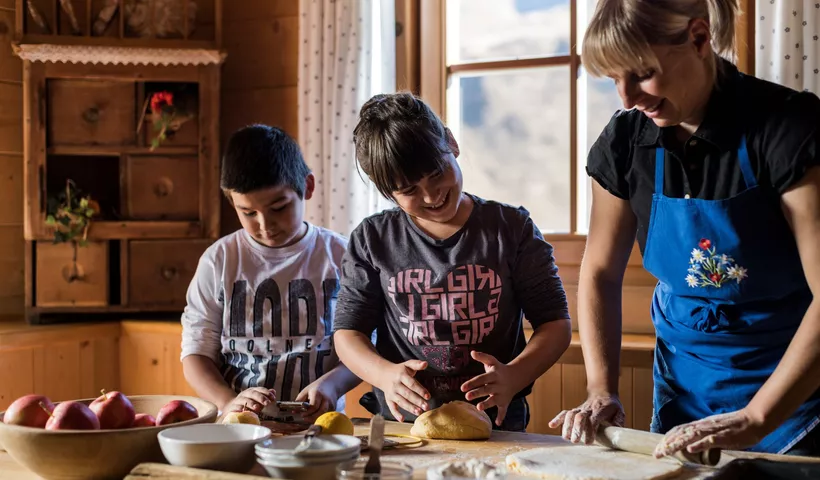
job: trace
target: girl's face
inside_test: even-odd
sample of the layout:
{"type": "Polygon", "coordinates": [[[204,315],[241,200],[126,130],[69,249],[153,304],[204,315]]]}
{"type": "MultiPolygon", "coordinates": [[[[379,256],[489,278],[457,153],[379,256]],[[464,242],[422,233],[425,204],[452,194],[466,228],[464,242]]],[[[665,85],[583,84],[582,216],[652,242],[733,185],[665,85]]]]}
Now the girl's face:
{"type": "Polygon", "coordinates": [[[678,46],[653,46],[652,48],[658,59],[662,71],[649,71],[627,72],[613,77],[619,94],[626,109],[636,109],[642,112],[659,127],[669,127],[684,124],[697,126],[701,120],[713,86],[713,80],[705,59],[712,54],[707,25],[701,21],[694,21],[690,27],[689,40],[686,44],[678,46]]]}
{"type": "Polygon", "coordinates": [[[462,195],[463,179],[461,171],[454,154],[449,153],[444,157],[447,161],[445,167],[440,171],[427,175],[415,184],[406,186],[393,192],[393,197],[400,208],[411,216],[434,223],[449,223],[454,219],[462,203],[462,195]]]}

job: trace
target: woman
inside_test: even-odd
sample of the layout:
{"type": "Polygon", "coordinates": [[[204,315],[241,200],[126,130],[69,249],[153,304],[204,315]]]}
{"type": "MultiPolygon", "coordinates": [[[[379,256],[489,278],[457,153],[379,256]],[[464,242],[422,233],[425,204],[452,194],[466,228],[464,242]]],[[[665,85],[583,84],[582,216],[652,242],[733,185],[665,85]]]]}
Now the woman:
{"type": "Polygon", "coordinates": [[[587,172],[594,179],[592,217],[579,283],[579,323],[588,381],[588,400],[577,408],[560,413],[550,424],[553,429],[563,424],[563,435],[574,442],[590,442],[599,423],[623,424],[624,413],[618,397],[622,278],[636,235],[647,270],[658,279],[651,310],[656,335],[652,431],[667,434],[654,453],[667,456],[684,448],[691,453],[714,447],[797,454],[820,454],[820,391],[820,307],[811,294],[820,290],[820,102],[814,94],[794,91],[741,73],[720,55],[732,53],[737,2],[726,0],[600,0],[583,42],[583,61],[589,73],[612,77],[627,110],[616,113],[589,153],[587,172]]]}

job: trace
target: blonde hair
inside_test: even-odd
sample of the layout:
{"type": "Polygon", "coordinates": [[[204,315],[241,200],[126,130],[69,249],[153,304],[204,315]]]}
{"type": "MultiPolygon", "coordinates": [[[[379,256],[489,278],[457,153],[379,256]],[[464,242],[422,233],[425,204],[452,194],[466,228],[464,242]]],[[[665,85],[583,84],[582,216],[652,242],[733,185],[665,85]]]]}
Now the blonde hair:
{"type": "Polygon", "coordinates": [[[654,45],[681,45],[687,41],[690,21],[695,18],[701,18],[707,21],[710,29],[712,46],[716,55],[710,56],[709,65],[714,74],[720,70],[717,55],[735,62],[735,23],[739,8],[737,0],[599,0],[583,40],[582,61],[587,71],[596,77],[626,72],[645,72],[649,70],[661,70],[658,59],[650,47],[654,45]]]}

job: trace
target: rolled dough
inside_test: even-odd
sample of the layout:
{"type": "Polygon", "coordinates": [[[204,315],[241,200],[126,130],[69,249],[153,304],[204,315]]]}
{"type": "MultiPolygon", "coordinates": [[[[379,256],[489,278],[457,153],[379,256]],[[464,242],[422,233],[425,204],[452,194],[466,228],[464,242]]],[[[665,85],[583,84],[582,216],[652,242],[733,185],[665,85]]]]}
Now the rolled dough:
{"type": "Polygon", "coordinates": [[[506,465],[510,471],[524,475],[550,480],[654,480],[665,479],[677,476],[685,468],[681,462],[673,458],[656,459],[652,456],[609,449],[601,446],[569,445],[533,449],[506,456],[506,465]]]}
{"type": "Polygon", "coordinates": [[[471,404],[463,401],[454,401],[445,404],[435,409],[422,413],[415,421],[409,434],[419,437],[431,439],[470,440],[489,439],[492,429],[492,424],[488,415],[471,404]]]}

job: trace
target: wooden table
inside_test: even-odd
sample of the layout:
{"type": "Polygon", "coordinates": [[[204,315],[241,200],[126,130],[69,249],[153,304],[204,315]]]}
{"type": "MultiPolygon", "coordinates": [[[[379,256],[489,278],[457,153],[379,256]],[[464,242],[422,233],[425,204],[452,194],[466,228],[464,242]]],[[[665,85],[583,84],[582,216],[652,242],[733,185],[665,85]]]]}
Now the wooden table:
{"type": "MultiPolygon", "coordinates": [[[[414,479],[421,480],[426,479],[426,469],[432,466],[452,461],[462,461],[474,458],[481,458],[489,462],[503,464],[506,456],[512,453],[533,448],[563,445],[568,443],[561,438],[554,436],[523,433],[493,432],[492,439],[485,441],[448,441],[428,440],[418,448],[390,449],[383,452],[382,457],[383,461],[401,461],[414,467],[414,479]]],[[[0,480],[40,480],[40,478],[19,465],[5,452],[0,450],[0,480]]],[[[820,462],[820,458],[793,457],[778,455],[758,454],[742,452],[724,452],[721,465],[735,458],[764,458],[777,461],[797,461],[820,462]]],[[[691,466],[674,480],[685,480],[702,479],[714,472],[716,468],[691,466]]],[[[385,429],[386,434],[408,435],[411,425],[387,422],[385,429]]],[[[253,476],[241,476],[248,480],[252,480],[268,476],[263,468],[258,465],[248,474],[253,476]]],[[[356,426],[355,435],[367,435],[368,425],[356,426]]],[[[222,476],[216,472],[207,480],[228,480],[228,476],[222,476]]]]}

